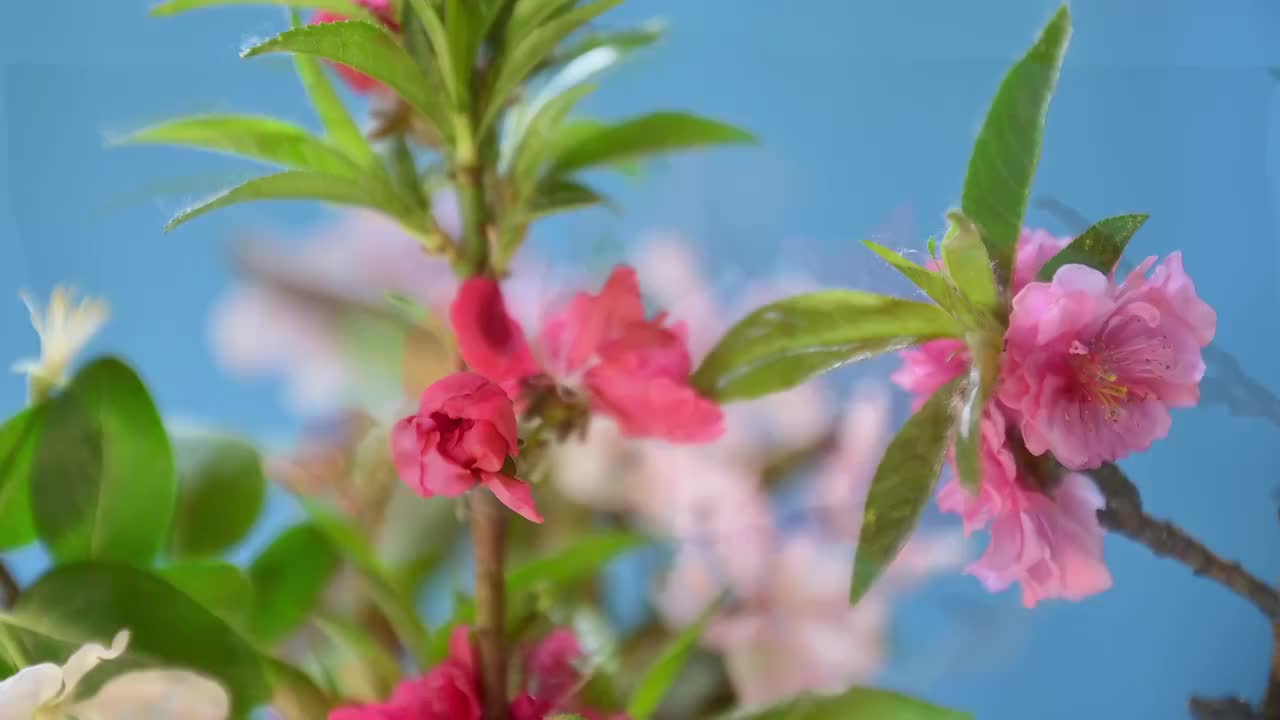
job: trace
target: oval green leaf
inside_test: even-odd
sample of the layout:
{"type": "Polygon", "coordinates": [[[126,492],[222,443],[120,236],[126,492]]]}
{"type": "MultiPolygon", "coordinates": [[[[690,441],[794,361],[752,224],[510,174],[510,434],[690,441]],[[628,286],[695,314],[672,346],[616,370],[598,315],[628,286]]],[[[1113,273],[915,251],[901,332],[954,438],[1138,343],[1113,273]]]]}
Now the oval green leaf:
{"type": "Polygon", "coordinates": [[[205,557],[215,555],[229,549],[245,537],[257,521],[266,494],[266,482],[257,450],[246,442],[227,436],[203,434],[175,438],[180,491],[169,552],[178,557],[205,557]]]}
{"type": "Polygon", "coordinates": [[[249,575],[254,591],[254,600],[249,619],[250,634],[261,643],[272,645],[286,638],[299,628],[319,602],[329,583],[339,569],[340,558],[329,539],[314,524],[302,523],[282,532],[250,565],[249,575]]]}
{"type": "Polygon", "coordinates": [[[31,472],[31,499],[37,532],[57,560],[64,562],[92,559],[107,559],[148,566],[167,541],[176,498],[176,483],[173,454],[163,423],[143,383],[131,369],[117,358],[102,358],[78,372],[67,388],[49,402],[31,472]]]}
{"type": "Polygon", "coordinates": [[[856,604],[871,587],[883,571],[895,558],[913,531],[933,491],[942,468],[951,435],[957,394],[963,389],[964,379],[957,379],[940,388],[921,409],[909,418],[888,446],[874,476],[866,499],[863,521],[857,546],[850,595],[851,603],[856,604]]]}
{"type": "Polygon", "coordinates": [[[318,171],[331,174],[356,176],[360,168],[340,150],[295,124],[265,116],[221,114],[194,116],[171,120],[136,131],[119,142],[127,144],[159,144],[191,147],[230,154],[289,168],[318,171]]]}
{"type": "Polygon", "coordinates": [[[170,583],[144,570],[114,563],[91,562],[57,567],[24,591],[13,609],[13,620],[22,627],[60,640],[78,643],[108,640],[123,628],[130,631],[129,655],[152,664],[190,669],[218,680],[231,693],[234,717],[243,717],[249,710],[267,700],[270,695],[258,653],[231,626],[170,583]]]}
{"type": "Polygon", "coordinates": [[[1109,275],[1116,267],[1129,241],[1149,218],[1148,214],[1129,214],[1106,218],[1094,224],[1060,251],[1045,264],[1038,273],[1038,281],[1050,282],[1058,269],[1067,264],[1082,264],[1109,275]]]}
{"type": "Polygon", "coordinates": [[[247,576],[240,568],[223,561],[195,561],[166,566],[158,570],[158,574],[175,587],[238,629],[243,629],[253,598],[253,588],[247,576]]]}
{"type": "Polygon", "coordinates": [[[27,408],[10,418],[0,429],[0,551],[23,546],[35,540],[36,534],[31,505],[30,474],[43,422],[44,405],[27,408]]]}
{"type": "Polygon", "coordinates": [[[693,376],[692,384],[707,396],[720,401],[744,400],[787,389],[812,377],[851,362],[937,338],[957,336],[962,332],[953,317],[936,305],[852,290],[828,290],[788,298],[760,307],[730,329],[709,354],[693,376]]]}
{"type": "Polygon", "coordinates": [[[995,310],[1000,300],[991,262],[978,230],[963,214],[953,211],[946,216],[951,226],[941,244],[941,252],[946,273],[971,305],[980,310],[989,313],[995,310]]]}
{"type": "Polygon", "coordinates": [[[894,691],[857,687],[832,696],[803,695],[760,710],[743,711],[724,716],[719,720],[972,720],[973,714],[947,709],[894,691]]]}
{"type": "Polygon", "coordinates": [[[1041,150],[1045,122],[1071,32],[1071,15],[1064,4],[1053,16],[1031,49],[1012,67],[1003,80],[977,137],[966,174],[962,197],[962,211],[979,229],[1000,282],[1007,283],[1041,150]]]}

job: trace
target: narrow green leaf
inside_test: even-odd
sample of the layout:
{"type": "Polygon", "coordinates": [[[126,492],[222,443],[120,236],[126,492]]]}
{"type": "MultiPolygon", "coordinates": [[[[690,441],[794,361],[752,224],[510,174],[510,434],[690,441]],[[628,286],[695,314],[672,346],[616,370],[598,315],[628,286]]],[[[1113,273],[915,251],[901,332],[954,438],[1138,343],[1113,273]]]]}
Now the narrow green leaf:
{"type": "Polygon", "coordinates": [[[218,680],[232,695],[232,717],[242,717],[269,698],[269,690],[260,659],[250,644],[223,620],[179,589],[148,571],[114,563],[96,562],[59,566],[42,577],[21,595],[13,610],[12,621],[20,627],[74,644],[109,641],[120,629],[130,630],[129,657],[153,665],[194,670],[218,680]]]}
{"type": "Polygon", "coordinates": [[[430,118],[440,118],[440,99],[427,93],[428,82],[411,56],[388,31],[379,25],[353,20],[294,28],[243,50],[241,56],[247,58],[275,52],[289,52],[320,57],[348,66],[381,82],[396,92],[410,105],[430,118]]]}
{"type": "Polygon", "coordinates": [[[706,625],[724,601],[722,597],[717,599],[701,612],[697,620],[683,629],[664,650],[655,662],[643,673],[627,705],[626,714],[631,720],[648,720],[655,712],[683,669],[706,625]]]}
{"type": "Polygon", "coordinates": [[[268,657],[262,659],[272,690],[272,709],[279,713],[284,720],[313,720],[326,717],[328,713],[336,704],[305,672],[285,662],[268,657]]]}
{"type": "Polygon", "coordinates": [[[180,563],[159,569],[158,574],[177,589],[182,591],[210,611],[238,629],[243,629],[253,600],[253,588],[249,579],[241,569],[225,561],[211,560],[180,563]]]}
{"type": "Polygon", "coordinates": [[[567,545],[546,556],[529,561],[508,572],[506,582],[508,595],[513,596],[528,592],[540,585],[569,586],[597,576],[603,566],[621,554],[641,546],[649,541],[644,536],[624,531],[603,531],[579,536],[567,545]]]}
{"type": "Polygon", "coordinates": [[[229,436],[203,434],[176,438],[174,442],[176,450],[180,491],[169,552],[178,557],[201,557],[212,556],[229,549],[245,537],[257,521],[266,494],[266,482],[257,450],[246,442],[229,436]]]}
{"type": "Polygon", "coordinates": [[[456,57],[450,47],[449,35],[440,16],[433,6],[431,0],[409,0],[414,11],[429,39],[439,75],[455,112],[462,112],[466,106],[465,94],[469,94],[470,68],[456,68],[456,57]]]}
{"type": "Polygon", "coordinates": [[[869,240],[862,242],[873,252],[905,276],[935,302],[944,308],[950,308],[953,304],[953,289],[942,274],[928,269],[913,262],[901,254],[869,240]]]}
{"type": "Polygon", "coordinates": [[[529,119],[518,136],[514,140],[517,144],[513,156],[511,173],[517,192],[523,194],[530,193],[536,185],[544,165],[554,152],[556,131],[570,110],[587,95],[594,91],[597,86],[593,84],[582,84],[570,88],[544,102],[529,119]]]}
{"type": "Polygon", "coordinates": [[[978,309],[989,313],[995,311],[1000,301],[991,261],[977,229],[963,214],[953,211],[946,214],[951,227],[941,243],[941,252],[946,272],[970,304],[978,309]]]}
{"type": "Polygon", "coordinates": [[[766,708],[740,711],[722,716],[718,720],[974,720],[971,714],[940,707],[893,691],[858,687],[849,689],[838,695],[824,695],[808,694],[788,699],[766,708]]]}
{"type": "Polygon", "coordinates": [[[530,33],[549,19],[564,12],[576,4],[576,0],[515,0],[507,28],[508,37],[522,37],[530,33]]]}
{"type": "Polygon", "coordinates": [[[627,53],[653,45],[665,35],[667,28],[665,22],[653,20],[634,28],[588,34],[564,52],[557,54],[561,62],[567,62],[599,47],[609,47],[627,53]]]}
{"type": "Polygon", "coordinates": [[[593,189],[579,182],[563,178],[555,178],[542,182],[530,203],[527,218],[531,220],[553,214],[599,205],[615,208],[613,202],[593,189]]]}
{"type": "Polygon", "coordinates": [[[976,140],[966,175],[962,197],[962,210],[979,228],[1000,282],[1006,284],[1040,154],[1047,111],[1054,91],[1071,32],[1071,16],[1065,4],[1054,15],[1034,45],[1004,78],[976,140]]]}
{"type": "Polygon", "coordinates": [[[944,462],[953,424],[954,403],[963,380],[957,379],[937,390],[921,409],[909,418],[888,446],[875,473],[866,500],[863,521],[857,546],[850,595],[851,603],[855,604],[863,597],[883,571],[894,559],[913,531],[923,510],[932,494],[944,462]]]}
{"type": "Polygon", "coordinates": [[[756,138],[745,130],[717,121],[685,113],[673,112],[657,112],[614,124],[599,125],[594,132],[578,132],[561,143],[556,150],[551,173],[561,174],[584,168],[621,162],[626,160],[714,145],[754,143],[756,138]]]}
{"type": "Polygon", "coordinates": [[[120,141],[129,144],[162,144],[194,147],[241,156],[285,167],[344,175],[356,175],[359,169],[345,154],[297,125],[274,118],[248,115],[205,115],[176,119],[137,131],[120,141]]]}
{"type": "MultiPolygon", "coordinates": [[[[296,71],[313,107],[325,128],[329,138],[349,156],[362,165],[371,166],[376,158],[372,148],[358,125],[347,110],[316,59],[305,54],[295,54],[293,59],[296,71]]],[[[296,9],[291,12],[292,28],[303,27],[300,17],[296,9]]]]}
{"type": "Polygon", "coordinates": [[[790,388],[818,374],[825,373],[847,363],[935,338],[957,336],[962,332],[954,319],[938,306],[852,290],[827,290],[788,298],[761,307],[732,327],[703,361],[691,379],[695,387],[708,396],[721,401],[748,399],[790,388]]]}
{"type": "Polygon", "coordinates": [[[445,27],[452,71],[459,98],[458,106],[466,113],[470,113],[471,97],[478,52],[484,32],[485,13],[478,0],[445,0],[445,27]]]}
{"type": "Polygon", "coordinates": [[[956,420],[955,461],[957,475],[962,485],[973,494],[981,487],[981,424],[983,415],[996,385],[1003,340],[1002,336],[988,331],[975,331],[967,335],[966,340],[971,360],[969,374],[961,395],[961,403],[956,420]]]}
{"type": "Polygon", "coordinates": [[[1148,214],[1130,214],[1106,218],[1095,223],[1042,266],[1037,279],[1049,283],[1058,269],[1067,264],[1083,264],[1109,275],[1114,270],[1130,240],[1149,218],[1148,214]]]}
{"type": "Polygon", "coordinates": [[[24,409],[9,419],[0,429],[0,551],[25,545],[37,538],[31,507],[30,477],[32,465],[43,424],[44,404],[24,409]]]}
{"type": "Polygon", "coordinates": [[[300,627],[319,602],[324,591],[339,568],[340,560],[338,553],[325,534],[313,524],[303,523],[281,533],[251,564],[249,574],[254,590],[254,601],[249,624],[252,636],[268,646],[285,639],[300,627]]]}
{"type": "Polygon", "coordinates": [[[409,225],[422,222],[403,212],[394,198],[387,197],[374,186],[347,178],[308,171],[287,171],[256,178],[202,201],[178,214],[167,223],[165,230],[170,230],[212,210],[246,202],[268,200],[314,200],[344,205],[361,206],[379,210],[409,225]]]}
{"type": "Polygon", "coordinates": [[[520,84],[527,80],[533,71],[550,56],[560,42],[591,19],[620,4],[623,0],[595,0],[586,4],[569,10],[523,35],[515,35],[508,37],[513,44],[494,70],[494,79],[489,89],[477,133],[481,136],[489,129],[520,84]]]}
{"type": "Polygon", "coordinates": [[[360,573],[364,590],[395,631],[397,636],[420,667],[431,667],[432,649],[431,634],[418,615],[413,599],[399,593],[390,573],[377,558],[361,533],[348,525],[342,518],[314,503],[306,504],[311,521],[339,551],[360,573]]]}
{"type": "Polygon", "coordinates": [[[37,532],[59,562],[93,559],[107,559],[148,566],[167,541],[176,498],[176,484],[173,454],[163,423],[142,381],[120,360],[108,357],[96,360],[78,372],[66,389],[49,402],[31,471],[31,498],[37,532]]]}
{"type": "Polygon", "coordinates": [[[152,7],[150,11],[151,16],[170,16],[194,10],[224,6],[265,5],[274,5],[333,12],[347,17],[374,22],[380,22],[376,15],[353,0],[166,0],[152,7]]]}

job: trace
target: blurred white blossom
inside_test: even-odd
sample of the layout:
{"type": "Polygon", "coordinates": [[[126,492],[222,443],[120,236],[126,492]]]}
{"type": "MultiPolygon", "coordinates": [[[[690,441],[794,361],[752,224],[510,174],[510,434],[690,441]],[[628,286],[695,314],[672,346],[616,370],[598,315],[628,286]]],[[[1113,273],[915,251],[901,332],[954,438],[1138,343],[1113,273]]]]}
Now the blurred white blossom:
{"type": "Polygon", "coordinates": [[[20,296],[29,311],[32,324],[40,339],[40,354],[38,358],[18,360],[13,366],[13,371],[29,375],[33,398],[39,398],[64,382],[67,369],[76,356],[108,319],[110,309],[104,300],[85,297],[77,302],[75,288],[58,286],[53,289],[47,305],[42,309],[28,292],[21,292],[20,296]]]}

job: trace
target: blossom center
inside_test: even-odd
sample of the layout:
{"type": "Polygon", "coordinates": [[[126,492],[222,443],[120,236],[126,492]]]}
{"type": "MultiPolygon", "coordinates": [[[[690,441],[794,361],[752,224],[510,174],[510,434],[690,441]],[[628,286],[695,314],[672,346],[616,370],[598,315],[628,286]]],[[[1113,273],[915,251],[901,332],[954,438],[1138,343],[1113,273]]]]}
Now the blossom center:
{"type": "Polygon", "coordinates": [[[1080,389],[1085,400],[1103,408],[1105,418],[1110,421],[1118,419],[1123,409],[1134,394],[1129,385],[1123,382],[1117,370],[1116,357],[1104,347],[1099,347],[1092,343],[1088,346],[1076,340],[1070,347],[1070,362],[1080,389]]]}

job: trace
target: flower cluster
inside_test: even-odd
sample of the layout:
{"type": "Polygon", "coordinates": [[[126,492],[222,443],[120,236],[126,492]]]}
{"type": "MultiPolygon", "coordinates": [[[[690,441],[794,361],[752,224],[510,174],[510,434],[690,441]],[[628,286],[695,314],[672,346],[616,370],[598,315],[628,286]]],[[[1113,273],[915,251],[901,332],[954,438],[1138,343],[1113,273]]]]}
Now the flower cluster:
{"type": "MultiPolygon", "coordinates": [[[[1042,265],[1071,240],[1025,229],[1018,243],[1011,290],[1013,297],[998,385],[981,421],[982,488],[976,495],[966,492],[954,477],[938,495],[939,508],[962,515],[966,533],[990,525],[991,540],[984,555],[968,569],[993,592],[1021,583],[1023,605],[1030,607],[1047,598],[1079,599],[1109,588],[1112,579],[1102,559],[1102,531],[1095,516],[1103,499],[1087,476],[1071,472],[1048,486],[1020,463],[1009,434],[1033,456],[1048,453],[1069,470],[1089,470],[1147,448],[1170,431],[1170,408],[1193,406],[1199,399],[1198,384],[1206,369],[1200,352],[1213,338],[1216,322],[1214,311],[1200,299],[1176,252],[1157,265],[1154,257],[1147,259],[1121,281],[1087,266],[1068,264],[1057,270],[1050,282],[1034,281],[1042,265]]],[[[962,340],[936,340],[902,353],[904,364],[892,379],[914,395],[915,406],[967,368],[967,351],[962,340]]]]}
{"type": "MultiPolygon", "coordinates": [[[[476,658],[467,627],[457,627],[450,636],[450,656],[420,677],[402,682],[387,702],[341,707],[330,712],[328,720],[478,720],[484,715],[476,658]]],[[[523,665],[524,673],[520,692],[510,706],[510,716],[515,720],[540,720],[571,712],[588,720],[625,720],[625,715],[605,713],[581,706],[575,696],[586,678],[580,666],[585,657],[575,634],[565,629],[555,629],[526,652],[523,665]]]]}

